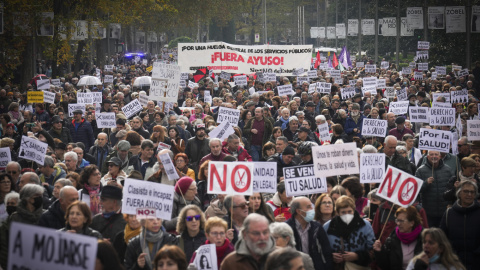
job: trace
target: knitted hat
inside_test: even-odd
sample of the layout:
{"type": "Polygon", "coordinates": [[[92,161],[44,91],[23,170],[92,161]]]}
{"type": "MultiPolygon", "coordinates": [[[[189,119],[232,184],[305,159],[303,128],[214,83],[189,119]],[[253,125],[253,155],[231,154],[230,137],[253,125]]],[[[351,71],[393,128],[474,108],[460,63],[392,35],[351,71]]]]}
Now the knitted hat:
{"type": "Polygon", "coordinates": [[[104,198],[109,198],[117,200],[122,200],[122,189],[116,186],[109,185],[105,185],[107,186],[104,186],[101,193],[101,197],[104,198]]]}
{"type": "Polygon", "coordinates": [[[194,181],[191,177],[185,176],[178,180],[175,186],[175,192],[180,195],[185,195],[193,181],[194,181]]]}
{"type": "Polygon", "coordinates": [[[292,147],[288,146],[283,150],[282,155],[295,155],[295,151],[292,147]]]}

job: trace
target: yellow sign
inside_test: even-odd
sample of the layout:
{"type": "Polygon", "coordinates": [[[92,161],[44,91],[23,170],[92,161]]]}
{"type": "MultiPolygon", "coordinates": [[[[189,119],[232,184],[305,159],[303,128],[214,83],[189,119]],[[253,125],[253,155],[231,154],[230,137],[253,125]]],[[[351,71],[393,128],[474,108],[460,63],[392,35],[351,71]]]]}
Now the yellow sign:
{"type": "Polygon", "coordinates": [[[135,65],[131,65],[130,68],[132,71],[135,71],[135,65]]]}
{"type": "Polygon", "coordinates": [[[44,96],[43,91],[28,91],[27,94],[27,102],[30,103],[43,103],[44,101],[44,96]]]}
{"type": "Polygon", "coordinates": [[[150,66],[145,69],[149,72],[152,72],[153,66],[150,66]]]}

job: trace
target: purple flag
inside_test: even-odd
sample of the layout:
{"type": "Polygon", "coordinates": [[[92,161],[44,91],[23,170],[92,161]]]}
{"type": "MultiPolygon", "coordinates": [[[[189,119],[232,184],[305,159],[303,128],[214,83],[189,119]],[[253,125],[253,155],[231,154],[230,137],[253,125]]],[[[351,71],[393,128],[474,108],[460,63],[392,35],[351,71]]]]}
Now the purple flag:
{"type": "Polygon", "coordinates": [[[339,55],[339,59],[338,60],[343,63],[343,61],[345,57],[344,52],[345,54],[345,46],[344,46],[341,51],[339,55]]]}
{"type": "Polygon", "coordinates": [[[349,51],[347,49],[347,59],[348,67],[353,67],[351,60],[349,51]]]}
{"type": "Polygon", "coordinates": [[[332,59],[331,61],[331,56],[329,56],[328,61],[328,66],[329,68],[333,68],[332,59]]]}

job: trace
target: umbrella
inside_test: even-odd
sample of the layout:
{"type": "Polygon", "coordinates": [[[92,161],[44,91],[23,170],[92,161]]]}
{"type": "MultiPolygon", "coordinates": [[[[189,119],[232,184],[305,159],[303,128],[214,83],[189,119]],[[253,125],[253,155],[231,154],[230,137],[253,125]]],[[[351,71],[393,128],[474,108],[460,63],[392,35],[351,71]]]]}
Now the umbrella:
{"type": "Polygon", "coordinates": [[[140,76],[142,77],[137,77],[134,82],[133,85],[134,86],[140,87],[145,86],[150,86],[152,78],[149,76],[140,76]]]}
{"type": "Polygon", "coordinates": [[[48,80],[49,79],[46,75],[42,74],[39,74],[37,75],[31,79],[30,84],[34,84],[35,83],[36,85],[36,81],[39,80],[46,80],[44,79],[48,80]]]}
{"type": "Polygon", "coordinates": [[[102,85],[102,83],[97,77],[93,76],[84,76],[86,77],[82,77],[77,84],[77,86],[83,86],[98,85],[102,85]]]}
{"type": "Polygon", "coordinates": [[[195,82],[197,83],[201,80],[208,77],[206,76],[209,76],[209,72],[208,68],[202,68],[204,69],[199,69],[194,73],[193,77],[195,82]]]}

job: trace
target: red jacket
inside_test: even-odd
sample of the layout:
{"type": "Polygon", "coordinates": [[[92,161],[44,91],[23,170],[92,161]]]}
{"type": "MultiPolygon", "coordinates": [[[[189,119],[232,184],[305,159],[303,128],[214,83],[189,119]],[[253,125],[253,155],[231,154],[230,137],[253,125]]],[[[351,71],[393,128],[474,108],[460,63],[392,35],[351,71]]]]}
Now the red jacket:
{"type": "MultiPolygon", "coordinates": [[[[238,158],[237,156],[238,161],[252,161],[252,157],[249,154],[243,147],[239,146],[237,150],[238,154],[238,158]]],[[[223,142],[222,144],[223,148],[222,147],[222,152],[228,155],[232,155],[232,154],[229,150],[227,144],[227,142],[223,142]]]]}

